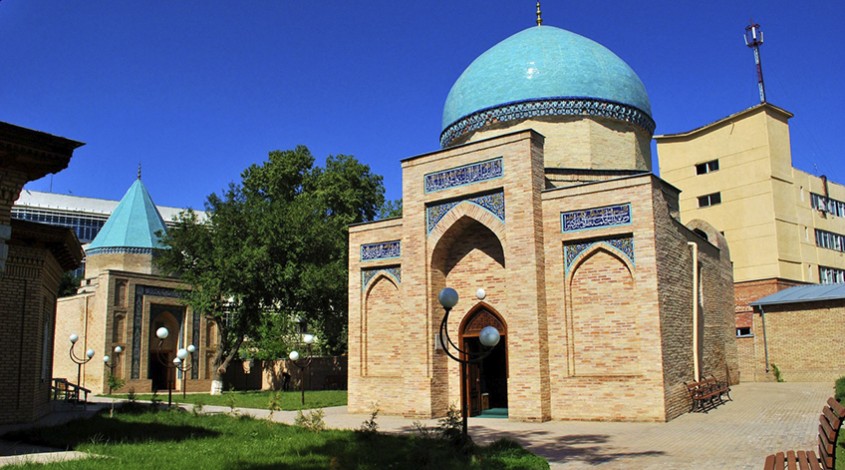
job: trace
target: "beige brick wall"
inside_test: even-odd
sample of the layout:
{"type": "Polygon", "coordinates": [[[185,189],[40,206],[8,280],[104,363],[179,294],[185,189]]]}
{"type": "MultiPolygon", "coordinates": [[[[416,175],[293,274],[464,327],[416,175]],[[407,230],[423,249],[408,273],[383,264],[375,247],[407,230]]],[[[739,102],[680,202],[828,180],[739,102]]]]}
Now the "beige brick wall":
{"type": "Polygon", "coordinates": [[[0,274],[0,344],[7,345],[0,374],[0,423],[32,422],[50,412],[50,403],[52,331],[55,319],[55,303],[61,269],[55,259],[46,249],[11,245],[5,273],[0,274]]]}
{"type": "MultiPolygon", "coordinates": [[[[208,364],[213,354],[213,345],[209,345],[205,337],[209,330],[205,316],[200,318],[199,337],[193,337],[193,311],[179,298],[146,293],[141,303],[140,332],[139,374],[137,379],[132,379],[131,372],[134,350],[136,295],[138,287],[177,290],[187,289],[186,285],[174,279],[140,273],[106,269],[99,269],[96,277],[86,276],[86,281],[79,295],[58,299],[56,341],[59,346],[54,355],[54,375],[76,382],[77,367],[68,356],[68,336],[73,332],[81,337],[74,351],[82,356],[87,348],[93,348],[97,354],[94,359],[82,367],[82,385],[98,394],[108,392],[108,376],[110,369],[103,362],[103,354],[111,355],[115,376],[126,380],[126,385],[117,392],[132,389],[139,393],[152,391],[149,378],[150,342],[153,334],[150,330],[150,313],[153,305],[170,306],[178,310],[185,308],[183,320],[183,347],[193,343],[200,351],[194,354],[199,358],[197,369],[198,379],[191,379],[192,372],[188,370],[185,385],[187,391],[210,391],[210,373],[208,364]],[[117,357],[113,351],[119,344],[124,352],[117,357]]],[[[179,332],[171,331],[170,341],[175,344],[179,332]]],[[[182,382],[178,379],[174,385],[176,391],[182,391],[182,382]]]]}
{"type": "Polygon", "coordinates": [[[771,369],[767,374],[765,369],[764,338],[768,346],[769,364],[776,364],[782,375],[783,380],[791,382],[833,382],[840,377],[845,376],[845,363],[841,359],[845,354],[845,344],[842,340],[845,335],[845,302],[838,301],[781,305],[765,307],[765,338],[763,332],[761,314],[754,314],[754,325],[755,337],[747,339],[753,341],[756,352],[755,378],[759,381],[775,381],[775,376],[771,369]]]}
{"type": "Polygon", "coordinates": [[[443,313],[436,296],[445,285],[457,289],[461,299],[452,311],[448,326],[450,336],[457,341],[463,319],[480,306],[499,314],[506,326],[509,417],[516,420],[568,419],[666,421],[687,410],[689,403],[683,381],[692,378],[692,262],[688,240],[699,241],[703,291],[702,369],[725,377],[725,364],[736,364],[729,254],[704,241],[670,216],[671,208],[677,206],[677,193],[651,174],[620,178],[545,191],[543,137],[531,131],[523,131],[407,159],[403,163],[403,218],[350,227],[349,328],[349,410],[355,412],[368,412],[375,397],[382,412],[417,417],[442,416],[450,404],[459,404],[461,389],[458,364],[435,347],[435,338],[443,313]],[[505,168],[503,177],[427,193],[422,189],[425,174],[501,157],[505,168]],[[632,224],[562,234],[560,212],[628,203],[632,204],[632,224]],[[458,203],[429,231],[426,226],[426,206],[492,192],[504,191],[506,221],[470,201],[458,203]],[[621,237],[633,238],[634,260],[625,260],[622,253],[599,243],[567,270],[564,265],[565,245],[621,237]],[[360,262],[360,245],[401,239],[402,258],[360,262]],[[400,285],[377,277],[362,287],[362,269],[401,266],[400,285]],[[375,327],[395,333],[392,337],[370,330],[375,327]],[[478,287],[487,290],[484,300],[475,297],[478,287]],[[381,373],[377,376],[370,374],[373,367],[381,373]]]}

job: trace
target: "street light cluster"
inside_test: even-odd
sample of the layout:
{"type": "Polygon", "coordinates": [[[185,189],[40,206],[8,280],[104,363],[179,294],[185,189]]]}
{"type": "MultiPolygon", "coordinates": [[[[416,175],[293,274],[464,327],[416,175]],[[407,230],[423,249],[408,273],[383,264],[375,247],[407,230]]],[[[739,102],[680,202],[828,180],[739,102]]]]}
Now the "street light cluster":
{"type": "Polygon", "coordinates": [[[173,376],[176,369],[182,373],[182,386],[183,398],[185,397],[186,391],[185,383],[186,379],[186,372],[192,368],[190,361],[186,361],[189,355],[197,351],[196,345],[191,344],[186,348],[181,348],[177,350],[176,356],[170,365],[162,354],[162,346],[164,341],[169,335],[169,330],[165,327],[159,327],[156,331],[156,336],[159,340],[157,357],[160,363],[168,369],[167,377],[168,387],[168,406],[172,405],[173,376]]]}
{"type": "MultiPolygon", "coordinates": [[[[438,299],[444,310],[444,315],[440,324],[439,335],[440,346],[448,357],[460,363],[461,373],[461,383],[466,384],[467,365],[477,363],[489,356],[500,341],[501,334],[494,326],[485,326],[479,333],[479,341],[485,349],[481,351],[471,351],[458,347],[448,335],[448,320],[451,310],[459,301],[458,293],[452,288],[446,287],[438,294],[438,299]],[[451,353],[450,347],[456,351],[458,355],[451,353]]],[[[463,393],[461,406],[462,410],[462,438],[465,443],[468,437],[467,429],[468,425],[469,393],[463,393]]],[[[479,299],[483,299],[487,295],[483,289],[478,289],[476,294],[479,299]]]]}
{"type": "Polygon", "coordinates": [[[304,370],[309,367],[313,359],[312,350],[312,345],[316,339],[313,334],[303,333],[301,339],[307,350],[307,356],[302,363],[300,362],[301,354],[296,350],[292,350],[289,355],[289,359],[291,360],[293,365],[297,367],[300,371],[301,404],[304,406],[305,402],[305,389],[304,370]]]}

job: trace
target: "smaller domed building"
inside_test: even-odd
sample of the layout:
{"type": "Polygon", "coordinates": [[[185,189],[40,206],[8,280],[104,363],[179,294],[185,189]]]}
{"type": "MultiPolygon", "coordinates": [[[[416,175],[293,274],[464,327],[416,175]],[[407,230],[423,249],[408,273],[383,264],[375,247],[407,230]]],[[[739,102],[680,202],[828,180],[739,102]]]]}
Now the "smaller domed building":
{"type": "Polygon", "coordinates": [[[156,252],[165,248],[158,235],[166,232],[166,225],[141,179],[137,177],[96,236],[85,249],[86,258],[84,279],[77,295],[58,299],[57,309],[53,376],[66,378],[74,384],[77,380],[77,367],[68,354],[70,334],[76,334],[80,339],[74,350],[81,358],[89,348],[95,350],[96,356],[81,368],[80,384],[98,394],[108,392],[108,378],[110,373],[125,382],[122,391],[133,390],[140,393],[167,389],[170,379],[175,390],[208,391],[211,385],[211,366],[216,345],[216,327],[202,315],[193,311],[182,299],[183,293],[191,287],[176,279],[161,275],[154,263],[156,252]],[[183,381],[182,372],[167,366],[176,356],[178,349],[196,346],[199,351],[189,356],[183,381]],[[169,336],[161,343],[154,332],[161,327],[167,327],[169,336]],[[111,367],[103,363],[103,355],[109,355],[111,367]],[[118,346],[123,350],[118,355],[114,351],[118,346]]]}
{"type": "Polygon", "coordinates": [[[651,173],[650,143],[655,127],[645,86],[625,61],[594,41],[556,27],[537,25],[505,39],[474,60],[453,85],[444,105],[440,150],[403,160],[403,217],[350,227],[349,285],[349,411],[369,412],[375,404],[384,413],[420,417],[441,416],[468,396],[472,415],[493,411],[524,422],[557,419],[667,421],[691,409],[685,382],[710,374],[735,383],[738,379],[734,338],[731,265],[728,246],[720,233],[700,220],[682,226],[678,217],[678,190],[651,173]],[[489,324],[497,327],[503,337],[492,353],[462,378],[459,366],[441,349],[438,331],[444,312],[436,296],[446,286],[456,289],[460,297],[446,328],[461,348],[478,349],[480,329],[489,324]]]}

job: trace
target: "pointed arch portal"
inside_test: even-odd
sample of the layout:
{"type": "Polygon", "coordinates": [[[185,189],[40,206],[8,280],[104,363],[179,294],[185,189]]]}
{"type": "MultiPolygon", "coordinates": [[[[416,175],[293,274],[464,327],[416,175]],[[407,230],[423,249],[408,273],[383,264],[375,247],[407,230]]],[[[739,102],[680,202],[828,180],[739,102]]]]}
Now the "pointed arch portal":
{"type": "Polygon", "coordinates": [[[464,401],[469,394],[469,416],[476,416],[488,410],[491,414],[507,416],[508,400],[507,386],[508,382],[507,331],[507,326],[500,316],[487,305],[481,304],[466,315],[460,327],[460,348],[471,352],[480,351],[482,347],[479,338],[480,330],[486,326],[493,326],[501,333],[501,339],[490,354],[478,363],[468,364],[467,373],[461,385],[461,396],[464,401]]]}

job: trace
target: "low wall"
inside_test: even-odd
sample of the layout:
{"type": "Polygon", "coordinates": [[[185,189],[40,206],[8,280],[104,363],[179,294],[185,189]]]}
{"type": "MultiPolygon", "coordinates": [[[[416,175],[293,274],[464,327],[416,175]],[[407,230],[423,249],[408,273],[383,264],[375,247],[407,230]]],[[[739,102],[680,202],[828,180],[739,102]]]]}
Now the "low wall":
{"type": "Polygon", "coordinates": [[[335,356],[333,357],[314,357],[309,366],[302,370],[293,365],[291,360],[261,361],[232,361],[224,377],[224,389],[249,390],[299,390],[304,377],[306,390],[345,390],[347,386],[347,356],[335,356]]]}

